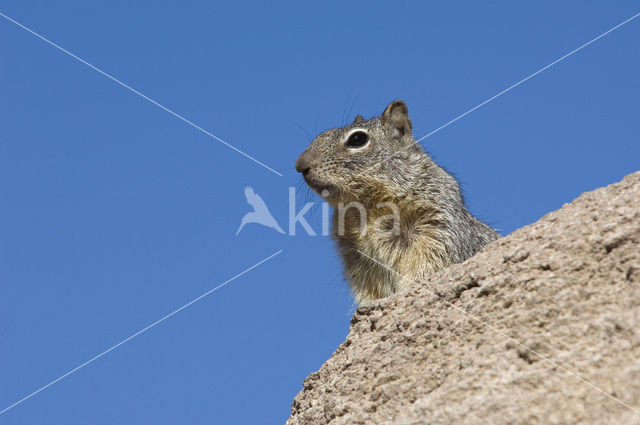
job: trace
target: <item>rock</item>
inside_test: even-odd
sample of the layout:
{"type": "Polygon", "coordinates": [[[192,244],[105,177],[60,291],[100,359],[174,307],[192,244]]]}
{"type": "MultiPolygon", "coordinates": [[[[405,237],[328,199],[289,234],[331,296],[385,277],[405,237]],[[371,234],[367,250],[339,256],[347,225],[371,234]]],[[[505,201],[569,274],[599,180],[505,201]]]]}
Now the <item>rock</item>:
{"type": "Polygon", "coordinates": [[[348,338],[321,368],[305,380],[304,388],[295,398],[288,424],[562,424],[640,424],[640,171],[615,184],[585,194],[537,222],[491,244],[473,258],[434,275],[428,282],[417,282],[406,291],[359,307],[353,316],[348,338]]]}

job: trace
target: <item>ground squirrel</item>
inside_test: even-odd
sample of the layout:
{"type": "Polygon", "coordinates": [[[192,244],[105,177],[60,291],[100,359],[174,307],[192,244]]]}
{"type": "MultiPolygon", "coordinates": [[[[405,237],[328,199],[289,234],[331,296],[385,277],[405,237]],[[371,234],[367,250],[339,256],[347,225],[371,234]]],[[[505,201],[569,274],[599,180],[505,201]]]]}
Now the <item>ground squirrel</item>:
{"type": "Polygon", "coordinates": [[[388,296],[411,282],[429,275],[450,265],[464,261],[499,236],[497,232],[471,215],[467,210],[457,180],[434,162],[414,139],[407,106],[403,101],[397,100],[389,104],[381,116],[368,120],[358,115],[352,124],[342,128],[328,130],[319,135],[297,159],[296,168],[310,187],[323,196],[334,209],[332,234],[343,262],[346,276],[356,301],[361,302],[388,296]],[[383,267],[379,263],[386,265],[397,273],[383,267]]]}

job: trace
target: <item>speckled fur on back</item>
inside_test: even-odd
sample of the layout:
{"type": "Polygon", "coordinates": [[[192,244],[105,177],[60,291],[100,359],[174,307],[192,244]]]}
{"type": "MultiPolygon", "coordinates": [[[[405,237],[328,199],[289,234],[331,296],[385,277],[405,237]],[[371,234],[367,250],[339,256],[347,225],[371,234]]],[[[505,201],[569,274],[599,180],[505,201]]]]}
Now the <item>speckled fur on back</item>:
{"type": "Polygon", "coordinates": [[[297,160],[296,167],[310,187],[323,196],[334,208],[332,235],[343,261],[345,273],[357,303],[387,296],[397,291],[412,281],[425,277],[452,264],[461,262],[472,256],[484,246],[499,237],[498,233],[471,215],[466,209],[457,181],[431,159],[414,139],[411,132],[412,126],[405,103],[398,100],[389,104],[382,115],[367,121],[359,115],[350,126],[328,130],[319,135],[297,160]],[[361,204],[367,214],[362,214],[355,206],[349,207],[352,202],[361,204]],[[368,256],[398,272],[402,277],[371,260],[368,256]],[[395,210],[398,216],[396,221],[391,215],[395,210]]]}

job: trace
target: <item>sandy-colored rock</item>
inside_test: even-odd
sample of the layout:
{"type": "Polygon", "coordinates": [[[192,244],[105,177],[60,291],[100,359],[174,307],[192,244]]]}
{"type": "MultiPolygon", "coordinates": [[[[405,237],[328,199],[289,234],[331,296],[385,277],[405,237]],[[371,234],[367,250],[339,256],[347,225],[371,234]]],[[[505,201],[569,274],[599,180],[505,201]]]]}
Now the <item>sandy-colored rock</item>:
{"type": "Polygon", "coordinates": [[[465,263],[450,268],[394,296],[360,306],[354,314],[347,339],[321,368],[305,379],[302,390],[294,399],[289,424],[608,424],[640,424],[640,172],[626,177],[622,182],[584,194],[570,204],[496,242],[465,263]]]}

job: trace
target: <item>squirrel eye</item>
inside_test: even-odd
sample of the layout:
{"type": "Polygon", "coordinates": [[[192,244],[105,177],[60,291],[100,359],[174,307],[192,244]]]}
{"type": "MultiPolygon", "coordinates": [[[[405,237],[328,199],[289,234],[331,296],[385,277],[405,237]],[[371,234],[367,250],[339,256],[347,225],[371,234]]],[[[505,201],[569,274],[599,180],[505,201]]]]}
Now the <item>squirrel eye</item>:
{"type": "Polygon", "coordinates": [[[358,148],[363,146],[367,144],[369,137],[366,133],[362,132],[356,132],[352,134],[351,134],[348,139],[346,143],[346,146],[350,148],[358,148]]]}

